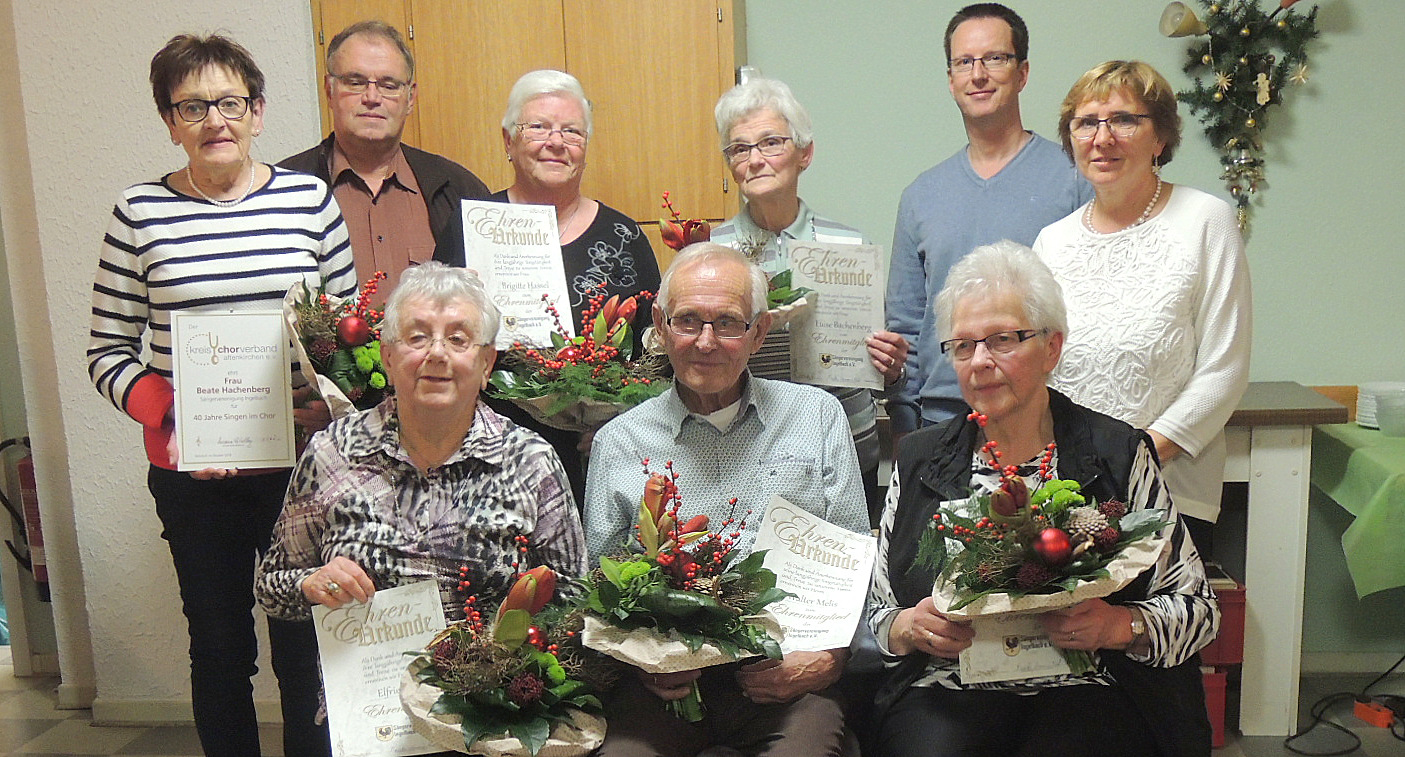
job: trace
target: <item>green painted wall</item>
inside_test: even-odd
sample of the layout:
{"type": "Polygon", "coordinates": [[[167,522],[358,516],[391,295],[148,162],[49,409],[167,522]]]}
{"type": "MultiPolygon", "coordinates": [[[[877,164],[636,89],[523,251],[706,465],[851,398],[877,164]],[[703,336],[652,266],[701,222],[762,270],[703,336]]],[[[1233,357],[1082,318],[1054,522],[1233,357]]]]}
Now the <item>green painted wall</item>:
{"type": "MultiPolygon", "coordinates": [[[[1255,331],[1251,378],[1317,384],[1355,384],[1375,380],[1405,380],[1405,265],[1398,214],[1405,208],[1405,145],[1398,131],[1405,122],[1405,101],[1397,78],[1405,68],[1405,4],[1394,0],[1324,0],[1319,16],[1320,37],[1309,49],[1310,81],[1270,112],[1267,132],[1270,188],[1261,198],[1248,248],[1254,288],[1255,331]]],[[[818,212],[858,227],[882,244],[890,245],[899,194],[916,175],[966,145],[960,117],[947,88],[941,40],[948,18],[967,2],[924,0],[866,0],[862,2],[746,0],[748,64],[789,83],[813,116],[816,134],[816,159],[801,181],[801,193],[818,212]]],[[[1058,104],[1079,74],[1109,58],[1138,58],[1158,68],[1178,90],[1190,84],[1181,69],[1187,42],[1158,35],[1162,0],[1011,1],[1031,32],[1031,77],[1021,100],[1025,125],[1047,137],[1055,135],[1058,104]]],[[[1357,602],[1346,575],[1339,541],[1345,515],[1329,500],[1316,494],[1309,544],[1304,649],[1311,652],[1380,652],[1401,647],[1400,589],[1357,602]]],[[[1184,141],[1164,176],[1226,197],[1217,160],[1195,119],[1183,108],[1184,141]]]]}
{"type": "MultiPolygon", "coordinates": [[[[1309,48],[1311,80],[1268,114],[1268,189],[1262,196],[1249,246],[1255,301],[1253,380],[1291,380],[1310,385],[1405,379],[1405,256],[1400,251],[1398,214],[1405,205],[1405,148],[1398,130],[1405,121],[1405,101],[1397,78],[1405,67],[1405,4],[1394,0],[1324,0],[1319,17],[1320,38],[1309,48]]],[[[960,118],[947,90],[941,38],[948,18],[966,2],[926,0],[803,1],[746,0],[749,64],[789,83],[812,114],[816,129],[816,157],[801,182],[801,193],[818,212],[861,228],[881,244],[890,243],[898,196],[916,175],[966,144],[960,118]]],[[[1010,4],[1023,15],[1031,31],[1031,78],[1022,100],[1025,125],[1046,136],[1053,136],[1058,103],[1079,74],[1108,58],[1139,58],[1159,68],[1179,90],[1190,82],[1180,69],[1187,43],[1159,36],[1156,26],[1165,3],[1160,0],[1015,1],[1010,4]]],[[[1219,164],[1193,117],[1183,109],[1185,142],[1166,172],[1167,178],[1228,197],[1218,177],[1219,164]]]]}

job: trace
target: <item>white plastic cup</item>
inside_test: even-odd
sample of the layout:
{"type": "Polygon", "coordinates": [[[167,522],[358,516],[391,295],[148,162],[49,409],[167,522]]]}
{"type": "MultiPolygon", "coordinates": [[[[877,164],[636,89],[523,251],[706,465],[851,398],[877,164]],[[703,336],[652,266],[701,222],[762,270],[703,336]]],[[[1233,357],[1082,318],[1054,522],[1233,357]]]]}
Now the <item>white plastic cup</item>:
{"type": "Polygon", "coordinates": [[[1383,435],[1394,437],[1405,437],[1405,391],[1398,390],[1379,393],[1376,398],[1376,418],[1378,426],[1383,435]]]}

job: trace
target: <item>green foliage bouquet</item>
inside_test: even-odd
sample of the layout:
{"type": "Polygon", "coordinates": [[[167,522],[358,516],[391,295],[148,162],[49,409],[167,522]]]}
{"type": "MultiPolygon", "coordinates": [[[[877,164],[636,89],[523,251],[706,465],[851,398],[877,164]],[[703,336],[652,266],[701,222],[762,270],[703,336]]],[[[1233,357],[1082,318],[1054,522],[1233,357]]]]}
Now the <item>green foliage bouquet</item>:
{"type": "Polygon", "coordinates": [[[343,299],[326,294],[325,282],[313,292],[304,281],[294,285],[284,298],[284,318],[294,338],[295,351],[304,375],[328,404],[334,418],[376,406],[391,391],[382,361],[380,335],[383,312],[370,307],[370,302],[386,273],[377,272],[362,285],[359,297],[343,299]]]}
{"type": "MultiPolygon", "coordinates": [[[[712,532],[707,515],[698,515],[684,521],[679,514],[681,503],[671,462],[667,465],[669,475],[651,474],[641,500],[636,537],[643,551],[602,558],[600,568],[590,574],[583,604],[586,614],[583,639],[584,645],[653,674],[693,670],[756,655],[780,660],[779,627],[769,615],[762,616],[765,606],[791,595],[776,587],[776,574],[762,566],[765,552],[755,552],[738,562],[733,562],[735,542],[745,525],[730,516],[712,532]]],[[[695,685],[692,695],[674,703],[676,714],[692,722],[702,718],[702,709],[695,685]]]]}
{"type": "Polygon", "coordinates": [[[497,396],[511,400],[528,411],[536,420],[558,429],[581,431],[597,428],[619,413],[666,390],[670,383],[663,373],[667,362],[662,356],[646,354],[634,360],[631,323],[641,303],[653,296],[646,291],[628,298],[595,296],[583,313],[580,334],[568,339],[554,304],[545,306],[557,324],[550,347],[534,347],[517,343],[500,358],[506,368],[494,371],[490,380],[497,396]]]}
{"type": "Polygon", "coordinates": [[[595,689],[609,678],[578,655],[566,608],[548,605],[554,593],[557,576],[544,566],[522,573],[497,612],[491,627],[485,624],[471,595],[465,604],[466,620],[448,627],[412,659],[402,687],[402,701],[418,731],[438,746],[479,755],[587,755],[603,741],[604,723],[595,689]]]}

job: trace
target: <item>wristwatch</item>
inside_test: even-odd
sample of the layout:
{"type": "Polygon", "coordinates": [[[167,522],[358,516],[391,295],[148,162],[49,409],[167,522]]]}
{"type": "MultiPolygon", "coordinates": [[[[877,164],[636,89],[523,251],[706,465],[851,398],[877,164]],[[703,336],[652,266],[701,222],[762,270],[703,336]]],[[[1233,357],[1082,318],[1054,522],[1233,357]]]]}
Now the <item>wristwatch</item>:
{"type": "Polygon", "coordinates": [[[1146,635],[1147,630],[1145,621],[1140,611],[1134,608],[1129,608],[1131,615],[1130,629],[1132,634],[1132,639],[1129,646],[1136,643],[1140,639],[1146,635]]]}

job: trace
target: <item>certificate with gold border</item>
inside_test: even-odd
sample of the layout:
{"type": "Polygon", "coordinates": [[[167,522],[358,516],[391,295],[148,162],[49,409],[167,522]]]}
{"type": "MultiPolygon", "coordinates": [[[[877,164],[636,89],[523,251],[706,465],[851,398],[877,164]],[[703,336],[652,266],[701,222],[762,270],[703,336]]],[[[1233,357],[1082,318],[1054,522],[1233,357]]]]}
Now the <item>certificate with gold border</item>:
{"type": "Polygon", "coordinates": [[[289,467],[297,460],[293,429],[289,342],[280,310],[229,312],[175,311],[171,319],[175,400],[176,438],[179,451],[178,470],[186,471],[208,468],[256,468],[289,467]]]}

